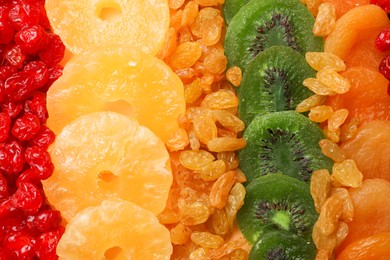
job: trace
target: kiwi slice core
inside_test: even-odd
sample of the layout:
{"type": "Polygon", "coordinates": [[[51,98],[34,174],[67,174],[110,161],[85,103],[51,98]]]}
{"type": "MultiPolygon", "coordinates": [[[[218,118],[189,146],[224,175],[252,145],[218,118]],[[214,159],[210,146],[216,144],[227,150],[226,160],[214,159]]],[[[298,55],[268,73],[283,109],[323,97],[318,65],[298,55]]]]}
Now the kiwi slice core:
{"type": "Polygon", "coordinates": [[[288,47],[282,46],[274,46],[264,51],[249,63],[248,67],[244,74],[239,91],[239,114],[246,124],[249,124],[253,117],[271,112],[290,110],[294,110],[299,103],[313,94],[310,90],[303,86],[302,82],[307,78],[315,77],[316,73],[307,63],[304,57],[299,53],[288,47]]]}
{"type": "Polygon", "coordinates": [[[245,237],[252,243],[256,241],[263,235],[271,231],[278,231],[282,230],[305,237],[309,241],[311,237],[312,228],[318,216],[310,193],[309,185],[301,181],[283,174],[272,174],[255,179],[248,184],[244,205],[238,213],[237,218],[239,227],[245,237]]]}
{"type": "Polygon", "coordinates": [[[230,22],[227,31],[225,41],[225,52],[229,61],[229,66],[238,66],[244,71],[250,61],[260,53],[271,46],[282,45],[288,46],[302,53],[310,51],[322,51],[323,47],[323,39],[312,34],[312,28],[314,24],[314,18],[304,5],[298,0],[262,0],[260,1],[251,1],[242,7],[230,22]]]}
{"type": "Polygon", "coordinates": [[[316,249],[314,244],[312,241],[308,242],[303,238],[299,236],[283,231],[274,231],[266,234],[259,239],[253,246],[250,252],[249,260],[260,260],[258,259],[273,260],[277,259],[280,260],[294,260],[315,259],[316,253],[316,249]]]}
{"type": "Polygon", "coordinates": [[[249,182],[260,176],[277,173],[282,173],[309,183],[312,172],[319,169],[327,169],[331,170],[333,162],[322,153],[318,143],[324,136],[322,131],[319,126],[311,121],[306,117],[294,111],[273,112],[262,116],[255,117],[245,131],[243,135],[247,142],[247,146],[239,151],[240,167],[245,174],[249,182]]]}

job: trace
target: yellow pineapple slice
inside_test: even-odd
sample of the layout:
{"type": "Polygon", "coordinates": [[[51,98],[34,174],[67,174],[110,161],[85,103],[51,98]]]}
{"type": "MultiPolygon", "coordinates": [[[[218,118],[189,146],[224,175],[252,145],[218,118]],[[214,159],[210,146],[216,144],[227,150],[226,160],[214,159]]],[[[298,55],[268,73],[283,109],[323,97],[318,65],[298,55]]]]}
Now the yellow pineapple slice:
{"type": "Polygon", "coordinates": [[[172,248],[170,240],[170,234],[167,228],[160,224],[156,216],[133,203],[121,200],[105,200],[101,205],[87,208],[80,212],[69,222],[63,235],[59,242],[57,249],[57,253],[60,259],[72,260],[87,259],[117,259],[158,260],[169,259],[172,252],[172,248]]]}
{"type": "Polygon", "coordinates": [[[169,139],[178,128],[177,116],[185,113],[185,102],[183,85],[179,77],[162,61],[135,48],[119,44],[98,46],[82,55],[73,57],[64,68],[63,75],[52,85],[47,94],[47,104],[49,115],[47,124],[57,135],[65,125],[84,114],[100,111],[114,111],[130,116],[135,116],[140,123],[150,129],[165,142],[169,139]]]}
{"type": "Polygon", "coordinates": [[[60,36],[66,46],[72,53],[77,54],[87,51],[92,46],[99,43],[123,42],[130,46],[140,48],[145,52],[155,55],[160,50],[164,43],[170,20],[169,8],[167,0],[68,0],[46,0],[45,6],[49,20],[56,34],[60,36]]]}
{"type": "Polygon", "coordinates": [[[173,177],[171,171],[168,153],[162,141],[147,128],[139,125],[137,121],[115,112],[98,112],[82,116],[67,125],[56,138],[55,142],[48,148],[55,168],[53,175],[42,183],[49,202],[62,213],[63,217],[68,221],[78,212],[86,207],[98,205],[104,200],[110,198],[118,198],[131,201],[157,214],[164,209],[173,177]]]}

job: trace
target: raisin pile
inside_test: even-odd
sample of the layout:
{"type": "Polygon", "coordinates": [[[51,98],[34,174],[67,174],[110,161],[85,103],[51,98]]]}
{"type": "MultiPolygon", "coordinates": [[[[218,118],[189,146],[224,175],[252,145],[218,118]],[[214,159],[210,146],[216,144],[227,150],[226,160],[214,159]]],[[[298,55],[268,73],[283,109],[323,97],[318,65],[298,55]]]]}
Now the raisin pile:
{"type": "Polygon", "coordinates": [[[54,169],[47,148],[55,140],[55,134],[45,125],[48,115],[46,107],[46,92],[54,81],[61,76],[63,67],[59,63],[64,56],[65,48],[59,36],[52,32],[44,6],[45,0],[0,0],[0,140],[0,259],[57,259],[56,250],[57,243],[64,231],[60,212],[51,208],[45,196],[41,181],[50,177],[54,169]]]}

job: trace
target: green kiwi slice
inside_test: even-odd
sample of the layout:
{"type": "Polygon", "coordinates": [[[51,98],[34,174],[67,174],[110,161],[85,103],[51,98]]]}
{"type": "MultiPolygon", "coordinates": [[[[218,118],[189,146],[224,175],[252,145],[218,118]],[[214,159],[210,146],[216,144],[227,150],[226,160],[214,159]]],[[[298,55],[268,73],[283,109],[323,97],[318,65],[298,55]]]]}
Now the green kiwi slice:
{"type": "Polygon", "coordinates": [[[271,231],[283,230],[303,237],[309,242],[311,238],[312,228],[318,216],[310,193],[310,189],[307,183],[283,174],[273,174],[260,177],[250,182],[246,188],[246,195],[243,206],[238,213],[237,217],[238,225],[245,238],[253,244],[264,234],[271,231]]]}
{"type": "Polygon", "coordinates": [[[222,10],[226,24],[229,24],[232,19],[239,10],[246,4],[251,0],[225,0],[225,1],[222,7],[222,10]]]}
{"type": "Polygon", "coordinates": [[[260,116],[254,118],[245,131],[243,135],[247,142],[246,147],[239,151],[240,168],[245,174],[249,182],[260,176],[277,173],[282,173],[309,183],[312,172],[319,169],[326,169],[331,170],[333,162],[321,152],[319,145],[319,141],[325,137],[320,127],[305,116],[295,111],[282,111],[267,114],[260,116]]]}
{"type": "Polygon", "coordinates": [[[313,35],[312,30],[315,20],[313,16],[301,2],[300,0],[262,0],[260,1],[251,1],[242,7],[229,23],[224,44],[225,48],[225,53],[229,61],[229,67],[234,66],[239,66],[244,72],[250,60],[251,60],[264,50],[272,46],[281,45],[288,46],[303,54],[309,51],[323,51],[323,39],[313,35]]]}
{"type": "Polygon", "coordinates": [[[254,116],[261,115],[270,112],[289,110],[294,110],[299,103],[314,94],[301,83],[307,78],[316,77],[316,72],[308,65],[304,56],[290,48],[285,46],[274,46],[265,50],[250,62],[244,74],[239,91],[239,101],[240,99],[239,112],[240,116],[247,125],[252,120],[254,116]]]}
{"type": "Polygon", "coordinates": [[[275,232],[270,232],[259,238],[259,240],[255,243],[251,249],[249,256],[249,260],[261,260],[259,259],[270,260],[278,259],[280,260],[284,259],[289,260],[304,260],[315,259],[316,255],[316,247],[312,241],[308,242],[302,237],[283,231],[273,231],[275,232]]]}

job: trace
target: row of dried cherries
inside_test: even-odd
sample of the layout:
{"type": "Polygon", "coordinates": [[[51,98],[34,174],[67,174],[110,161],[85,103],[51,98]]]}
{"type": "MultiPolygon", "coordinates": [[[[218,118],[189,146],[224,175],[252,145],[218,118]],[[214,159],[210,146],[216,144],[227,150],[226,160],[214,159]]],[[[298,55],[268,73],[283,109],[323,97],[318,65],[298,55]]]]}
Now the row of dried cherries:
{"type": "Polygon", "coordinates": [[[0,160],[0,259],[57,259],[56,247],[64,229],[60,212],[52,208],[48,203],[43,190],[41,181],[50,177],[54,169],[47,148],[55,140],[55,134],[45,125],[48,115],[46,107],[46,92],[51,85],[62,73],[62,66],[58,64],[64,56],[65,48],[59,36],[52,33],[44,6],[45,0],[0,0],[0,160]]]}

